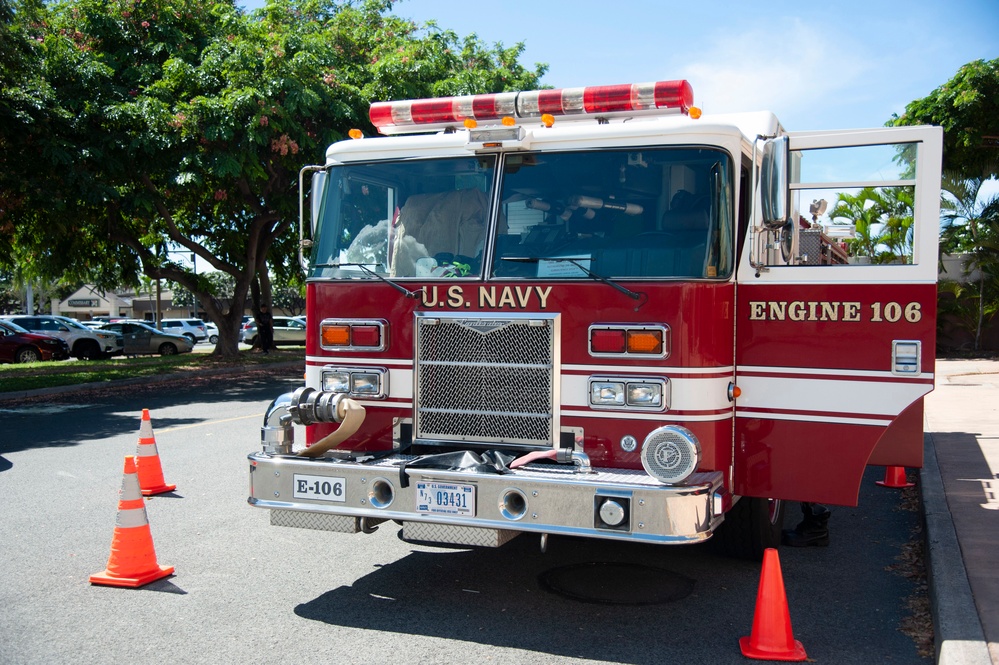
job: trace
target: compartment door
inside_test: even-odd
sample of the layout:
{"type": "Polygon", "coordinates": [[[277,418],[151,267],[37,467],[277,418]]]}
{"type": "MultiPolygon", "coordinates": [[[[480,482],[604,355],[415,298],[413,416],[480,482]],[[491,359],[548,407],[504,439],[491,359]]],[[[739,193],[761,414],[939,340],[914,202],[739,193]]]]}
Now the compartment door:
{"type": "Polygon", "coordinates": [[[737,494],[855,505],[866,464],[918,467],[922,464],[922,399],[933,387],[940,172],[942,132],[937,127],[789,134],[791,222],[777,233],[754,228],[740,258],[737,293],[736,374],[741,394],[736,403],[734,489],[737,494]]]}

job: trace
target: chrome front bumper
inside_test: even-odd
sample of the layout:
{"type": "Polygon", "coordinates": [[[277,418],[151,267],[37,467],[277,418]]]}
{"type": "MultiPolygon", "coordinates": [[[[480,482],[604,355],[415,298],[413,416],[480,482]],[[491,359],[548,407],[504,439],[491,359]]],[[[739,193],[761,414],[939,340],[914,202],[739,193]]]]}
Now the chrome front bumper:
{"type": "Polygon", "coordinates": [[[579,473],[573,465],[530,464],[502,475],[410,468],[400,475],[400,466],[417,458],[399,454],[366,463],[263,453],[250,454],[250,505],[271,510],[273,524],[349,532],[369,529],[371,525],[387,520],[509,532],[528,532],[668,544],[696,543],[707,539],[723,519],[723,507],[728,500],[721,472],[696,473],[682,486],[664,486],[640,470],[594,468],[592,473],[579,473]],[[475,487],[475,515],[428,514],[417,509],[417,484],[422,482],[451,483],[475,487]],[[624,519],[613,527],[601,520],[601,507],[608,501],[623,509],[624,519]],[[326,487],[328,499],[296,496],[305,487],[326,487]]]}

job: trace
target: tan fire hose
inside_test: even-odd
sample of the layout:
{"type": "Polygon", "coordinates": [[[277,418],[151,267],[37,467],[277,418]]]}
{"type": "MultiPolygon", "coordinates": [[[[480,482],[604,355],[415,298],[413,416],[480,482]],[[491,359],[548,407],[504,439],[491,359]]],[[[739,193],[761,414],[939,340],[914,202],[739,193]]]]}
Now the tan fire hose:
{"type": "Polygon", "coordinates": [[[337,429],[304,450],[300,451],[297,455],[312,458],[321,456],[329,450],[337,446],[357,431],[365,418],[365,408],[350,398],[346,398],[341,400],[337,406],[337,414],[341,424],[337,429]]]}

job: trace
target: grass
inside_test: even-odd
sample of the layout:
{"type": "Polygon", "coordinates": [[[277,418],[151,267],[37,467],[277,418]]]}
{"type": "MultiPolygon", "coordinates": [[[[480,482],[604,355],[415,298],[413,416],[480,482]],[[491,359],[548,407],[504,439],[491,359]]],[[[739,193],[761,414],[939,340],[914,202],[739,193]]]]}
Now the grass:
{"type": "Polygon", "coordinates": [[[201,353],[189,353],[173,356],[116,357],[111,359],[90,361],[80,360],[59,361],[22,364],[0,364],[0,393],[31,390],[89,383],[106,383],[118,380],[147,377],[165,374],[195,373],[209,369],[236,367],[252,368],[277,363],[304,359],[304,347],[281,347],[265,355],[258,352],[241,351],[235,359],[224,359],[201,353]]]}

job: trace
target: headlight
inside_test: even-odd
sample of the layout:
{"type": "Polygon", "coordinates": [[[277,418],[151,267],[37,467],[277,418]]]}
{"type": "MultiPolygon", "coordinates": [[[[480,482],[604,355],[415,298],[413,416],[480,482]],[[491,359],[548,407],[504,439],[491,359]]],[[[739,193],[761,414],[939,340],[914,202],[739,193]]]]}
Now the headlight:
{"type": "Polygon", "coordinates": [[[344,394],[354,397],[361,397],[371,399],[382,399],[388,396],[388,370],[384,368],[353,368],[329,367],[322,370],[322,388],[324,392],[344,394]]]}
{"type": "Polygon", "coordinates": [[[356,372],[351,374],[350,389],[351,387],[351,394],[363,396],[375,396],[379,394],[380,390],[380,375],[377,373],[366,373],[356,372]]]}
{"type": "Polygon", "coordinates": [[[330,372],[323,372],[323,391],[327,392],[346,393],[350,391],[350,373],[345,371],[334,371],[330,372]]]}
{"type": "Polygon", "coordinates": [[[625,402],[625,384],[622,382],[598,381],[593,381],[590,385],[590,404],[597,406],[623,406],[625,402]]]}
{"type": "Polygon", "coordinates": [[[627,383],[627,405],[645,408],[660,408],[663,403],[663,388],[662,384],[656,383],[627,383]]]}
{"type": "Polygon", "coordinates": [[[669,409],[669,381],[665,378],[645,378],[591,377],[588,382],[590,406],[597,409],[628,409],[652,411],[664,411],[669,409]]]}

